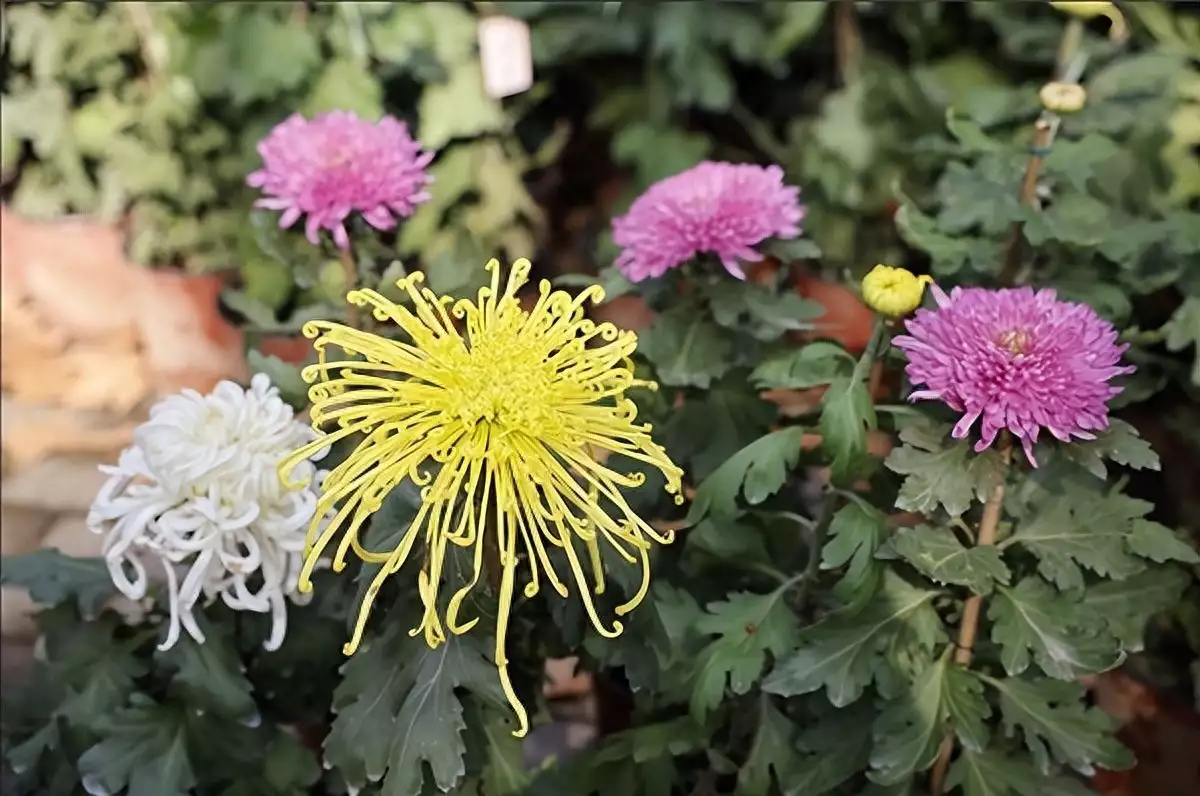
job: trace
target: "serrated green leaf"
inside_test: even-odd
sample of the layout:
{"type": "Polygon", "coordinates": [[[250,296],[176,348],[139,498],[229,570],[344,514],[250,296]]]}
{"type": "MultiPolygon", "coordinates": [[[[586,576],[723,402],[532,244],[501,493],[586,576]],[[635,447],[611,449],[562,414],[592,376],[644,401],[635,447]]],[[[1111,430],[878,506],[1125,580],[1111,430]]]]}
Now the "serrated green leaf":
{"type": "Polygon", "coordinates": [[[1147,441],[1141,438],[1136,428],[1122,420],[1111,417],[1108,428],[1098,433],[1095,440],[1074,442],[1061,447],[1067,456],[1101,479],[1108,478],[1104,458],[1122,465],[1141,470],[1160,470],[1159,458],[1147,441]]]}
{"type": "Polygon", "coordinates": [[[1168,350],[1173,351],[1181,351],[1189,347],[1195,347],[1195,357],[1191,377],[1192,384],[1200,386],[1200,296],[1188,296],[1162,328],[1168,350]]]}
{"type": "Polygon", "coordinates": [[[483,728],[487,743],[487,761],[482,772],[482,782],[488,796],[509,796],[523,792],[529,783],[530,777],[525,767],[522,742],[512,735],[513,728],[507,718],[497,712],[492,712],[488,719],[483,722],[483,728]]]}
{"type": "Polygon", "coordinates": [[[1080,782],[1061,776],[1049,776],[1039,771],[1024,759],[1009,757],[1001,749],[991,748],[985,750],[964,750],[951,766],[946,782],[947,789],[962,788],[963,796],[1090,796],[1094,793],[1080,782]]]}
{"type": "Polygon", "coordinates": [[[383,112],[383,87],[364,62],[347,58],[335,58],[326,62],[320,76],[303,104],[303,110],[306,115],[312,116],[331,111],[338,110],[350,112],[365,120],[372,121],[379,119],[383,112]]]}
{"type": "Polygon", "coordinates": [[[966,669],[951,661],[949,647],[939,660],[929,666],[912,682],[907,692],[889,702],[876,721],[873,729],[874,745],[870,759],[870,780],[883,785],[897,785],[909,780],[918,772],[926,770],[935,760],[950,721],[965,747],[979,749],[987,743],[986,720],[992,712],[982,693],[982,684],[966,669]]]}
{"type": "Polygon", "coordinates": [[[170,689],[186,697],[187,703],[232,719],[246,720],[257,716],[257,707],[253,697],[253,687],[243,672],[245,668],[227,634],[208,623],[205,628],[206,640],[202,644],[186,635],[167,651],[155,651],[155,656],[170,678],[170,689]]]}
{"type": "Polygon", "coordinates": [[[839,707],[852,704],[881,672],[883,648],[906,634],[911,635],[918,646],[931,648],[939,631],[930,629],[941,625],[930,603],[939,592],[914,588],[895,576],[889,576],[875,599],[859,612],[842,611],[801,632],[801,646],[797,652],[782,659],[764,681],[762,690],[783,696],[795,696],[825,688],[830,702],[839,707]]]}
{"type": "Polygon", "coordinates": [[[69,601],[73,602],[84,617],[95,617],[103,605],[116,591],[104,560],[99,558],[79,558],[65,555],[54,548],[43,548],[32,552],[16,556],[0,556],[0,584],[28,590],[30,599],[37,604],[52,606],[69,601]]]}
{"type": "Polygon", "coordinates": [[[63,632],[47,631],[46,648],[50,671],[55,680],[63,685],[66,690],[57,711],[77,727],[92,728],[99,726],[114,712],[124,706],[135,688],[135,681],[147,672],[147,665],[136,653],[139,639],[121,640],[117,635],[121,629],[121,623],[114,613],[105,613],[97,620],[83,623],[63,632]]]}
{"type": "Polygon", "coordinates": [[[798,761],[799,756],[795,746],[794,724],[773,705],[770,697],[764,694],[759,699],[758,725],[754,740],[746,759],[738,773],[736,795],[741,796],[770,796],[773,779],[781,785],[788,781],[788,775],[798,761]]]}
{"type": "Polygon", "coordinates": [[[759,504],[782,487],[790,469],[794,467],[799,459],[803,428],[789,427],[769,434],[750,444],[734,455],[699,486],[687,517],[688,524],[694,524],[710,514],[718,518],[731,518],[738,514],[737,498],[742,494],[750,505],[759,504]]]}
{"type": "Polygon", "coordinates": [[[1084,583],[1081,565],[1102,576],[1121,579],[1142,571],[1146,565],[1126,548],[1135,531],[1135,520],[1139,522],[1137,529],[1141,531],[1139,547],[1161,555],[1194,553],[1173,538],[1168,540],[1154,530],[1142,527],[1140,518],[1150,510],[1151,504],[1117,493],[1103,494],[1068,483],[1060,494],[1047,495],[1030,518],[1020,523],[1015,534],[999,544],[1002,549],[1018,543],[1038,557],[1040,573],[1064,591],[1083,588],[1084,583]]]}
{"type": "Polygon", "coordinates": [[[1031,659],[1048,675],[1057,679],[1072,680],[1084,675],[1099,673],[1119,664],[1123,657],[1118,644],[1096,621],[1094,616],[1068,597],[1057,593],[1037,577],[1028,577],[1010,589],[1001,587],[990,603],[988,615],[993,621],[992,637],[1001,647],[1001,661],[1009,675],[1019,675],[1027,669],[1031,659]]]}
{"type": "Polygon", "coordinates": [[[348,783],[360,787],[368,781],[382,781],[382,795],[409,796],[422,790],[424,763],[428,763],[439,788],[449,790],[464,776],[463,707],[454,689],[465,688],[480,696],[499,701],[503,700],[494,666],[485,659],[478,639],[472,635],[453,636],[435,650],[412,642],[398,622],[391,622],[384,633],[349,659],[343,668],[343,680],[334,693],[333,708],[336,715],[325,743],[325,759],[340,770],[348,783]]]}
{"type": "Polygon", "coordinates": [[[965,547],[950,529],[921,525],[901,530],[893,535],[888,543],[892,551],[909,562],[918,570],[938,583],[965,586],[977,594],[987,596],[996,584],[1008,584],[1011,574],[997,548],[986,546],[965,547]]]}
{"type": "Polygon", "coordinates": [[[883,514],[872,507],[856,501],[852,501],[836,512],[830,523],[827,541],[821,553],[820,569],[829,570],[849,565],[841,580],[833,588],[833,594],[846,603],[869,598],[878,584],[882,563],[875,559],[875,554],[887,536],[886,519],[883,514]]]}
{"type": "Polygon", "coordinates": [[[456,138],[470,138],[502,130],[507,122],[499,101],[488,96],[484,91],[482,71],[478,59],[464,58],[447,66],[450,73],[446,82],[426,85],[419,100],[417,116],[420,120],[420,140],[427,149],[437,150],[456,138]]]}
{"type": "Polygon", "coordinates": [[[1190,582],[1186,573],[1175,567],[1153,567],[1123,580],[1109,580],[1088,588],[1083,599],[1083,607],[1095,616],[1102,618],[1105,625],[1126,651],[1137,652],[1143,648],[1143,638],[1147,623],[1155,614],[1177,607],[1190,582]]]}
{"type": "Polygon", "coordinates": [[[670,386],[691,386],[707,388],[730,368],[731,342],[725,333],[702,314],[688,307],[681,307],[661,314],[639,337],[639,352],[654,365],[661,383],[670,386]]]}
{"type": "Polygon", "coordinates": [[[967,511],[974,501],[985,502],[1004,479],[1005,467],[999,454],[992,449],[977,455],[969,443],[950,439],[946,428],[911,424],[900,431],[900,439],[904,444],[892,450],[884,464],[894,472],[906,476],[896,501],[896,508],[931,515],[940,504],[951,516],[959,516],[967,511]]]}
{"type": "Polygon", "coordinates": [[[1072,140],[1060,137],[1055,141],[1052,149],[1042,162],[1047,175],[1065,180],[1077,191],[1086,191],[1091,180],[1099,178],[1105,165],[1122,155],[1122,151],[1112,139],[1096,133],[1089,133],[1079,140],[1072,140]]]}
{"type": "Polygon", "coordinates": [[[735,695],[744,695],[759,679],[769,654],[776,657],[793,648],[797,641],[797,620],[782,599],[787,587],[782,587],[765,595],[742,592],[733,593],[725,600],[708,604],[706,613],[696,622],[695,629],[701,634],[718,637],[700,653],[690,705],[691,714],[700,721],[723,700],[727,686],[735,695]]]}
{"type": "Polygon", "coordinates": [[[836,485],[843,485],[857,473],[867,453],[867,433],[876,427],[877,418],[873,402],[866,385],[862,379],[857,378],[857,373],[849,377],[839,377],[832,382],[822,398],[819,426],[823,439],[823,446],[831,456],[831,481],[836,485]]]}
{"type": "Polygon", "coordinates": [[[776,340],[787,332],[812,328],[812,321],[824,314],[825,310],[820,304],[804,299],[792,290],[778,291],[756,283],[722,281],[707,286],[706,294],[713,319],[720,325],[732,329],[746,328],[757,339],[767,341],[776,340]]]}
{"type": "Polygon", "coordinates": [[[798,739],[797,746],[805,756],[794,765],[780,783],[783,796],[820,796],[834,790],[867,767],[872,746],[872,724],[877,715],[877,709],[864,700],[849,707],[838,709],[819,715],[816,722],[805,729],[798,739]]]}
{"type": "Polygon", "coordinates": [[[1113,737],[1114,721],[1097,708],[1086,708],[1083,701],[1086,689],[1077,683],[1057,680],[1009,678],[1003,680],[980,676],[998,692],[1005,731],[1011,737],[1019,730],[1042,775],[1052,773],[1054,759],[1086,775],[1094,774],[1098,765],[1116,772],[1131,768],[1135,761],[1129,750],[1113,737]]]}
{"type": "Polygon", "coordinates": [[[1200,557],[1195,548],[1185,541],[1173,530],[1153,521],[1139,518],[1132,521],[1131,528],[1126,540],[1129,550],[1134,554],[1158,563],[1164,563],[1168,561],[1177,561],[1189,564],[1200,563],[1200,557]]]}
{"type": "Polygon", "coordinates": [[[751,378],[758,387],[765,389],[806,389],[831,383],[839,377],[849,377],[854,369],[855,359],[840,346],[830,342],[818,341],[773,356],[762,363],[751,373],[751,378]]]}
{"type": "Polygon", "coordinates": [[[197,781],[188,756],[185,718],[178,709],[157,704],[139,694],[133,704],[110,717],[106,723],[102,741],[88,749],[79,760],[79,770],[85,784],[91,783],[90,792],[102,789],[109,793],[125,792],[130,796],[186,796],[197,781]]]}

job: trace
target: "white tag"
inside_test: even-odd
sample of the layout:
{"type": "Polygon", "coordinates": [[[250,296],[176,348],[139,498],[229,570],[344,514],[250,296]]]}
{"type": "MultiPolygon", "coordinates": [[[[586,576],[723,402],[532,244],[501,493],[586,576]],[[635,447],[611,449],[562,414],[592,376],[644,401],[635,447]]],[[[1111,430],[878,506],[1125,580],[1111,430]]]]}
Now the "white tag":
{"type": "Polygon", "coordinates": [[[480,19],[478,27],[480,54],[485,92],[492,98],[501,98],[521,93],[529,89],[533,82],[533,70],[529,27],[524,21],[504,16],[488,16],[480,19]]]}

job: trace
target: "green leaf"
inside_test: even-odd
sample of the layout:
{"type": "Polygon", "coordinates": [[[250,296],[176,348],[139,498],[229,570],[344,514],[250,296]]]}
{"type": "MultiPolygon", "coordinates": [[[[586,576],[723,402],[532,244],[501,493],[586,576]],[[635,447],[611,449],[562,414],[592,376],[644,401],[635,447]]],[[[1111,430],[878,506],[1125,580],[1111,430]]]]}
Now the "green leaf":
{"type": "Polygon", "coordinates": [[[1031,680],[1016,678],[1001,680],[982,675],[982,679],[998,692],[1005,731],[1011,738],[1019,728],[1041,774],[1049,774],[1053,768],[1052,759],[1069,766],[1085,775],[1094,774],[1097,765],[1113,771],[1127,770],[1135,764],[1131,752],[1113,737],[1114,721],[1097,708],[1086,708],[1083,701],[1085,690],[1079,683],[1048,679],[1031,680]]]}
{"type": "Polygon", "coordinates": [[[1075,142],[1061,136],[1056,140],[1050,152],[1043,161],[1043,165],[1048,175],[1065,180],[1077,191],[1083,192],[1088,189],[1089,182],[1102,176],[1105,165],[1122,156],[1122,150],[1108,137],[1094,133],[1089,133],[1075,142]]]}
{"type": "Polygon", "coordinates": [[[278,387],[282,399],[295,409],[307,405],[308,385],[301,376],[301,367],[284,361],[277,356],[264,354],[256,350],[250,350],[247,354],[247,362],[252,371],[266,374],[273,385],[278,387]]]}
{"type": "Polygon", "coordinates": [[[821,714],[799,737],[797,745],[806,757],[796,762],[781,780],[782,796],[819,796],[834,790],[867,767],[872,746],[872,724],[878,714],[876,708],[865,700],[854,705],[821,714]]]}
{"type": "Polygon", "coordinates": [[[1165,337],[1166,347],[1171,351],[1181,351],[1189,347],[1195,347],[1195,357],[1191,377],[1192,384],[1200,386],[1200,296],[1189,296],[1175,312],[1161,330],[1165,337]]]}
{"type": "Polygon", "coordinates": [[[899,531],[889,541],[890,548],[924,574],[938,583],[965,586],[975,593],[984,596],[989,595],[996,584],[1008,584],[1011,574],[1000,553],[995,547],[979,546],[965,547],[949,528],[924,525],[899,531]]]}
{"type": "Polygon", "coordinates": [[[750,444],[734,455],[699,486],[687,516],[688,524],[694,524],[710,514],[719,518],[731,518],[739,513],[737,498],[742,494],[750,505],[759,504],[782,487],[790,470],[794,467],[799,459],[803,428],[789,427],[769,434],[750,444]]]}
{"type": "Polygon", "coordinates": [[[84,617],[95,617],[105,602],[116,593],[105,562],[99,558],[78,558],[65,555],[53,548],[44,548],[22,555],[0,557],[0,585],[28,589],[31,600],[38,604],[50,606],[72,601],[84,617]]]}
{"type": "Polygon", "coordinates": [[[229,96],[235,105],[244,106],[258,99],[273,98],[299,87],[321,60],[319,44],[313,32],[301,24],[280,22],[268,11],[253,9],[239,17],[235,23],[222,26],[220,33],[208,39],[194,53],[187,72],[201,94],[209,96],[229,96]]]}
{"type": "Polygon", "coordinates": [[[782,57],[790,53],[800,44],[811,37],[820,26],[825,15],[826,7],[825,3],[788,3],[777,7],[783,18],[774,29],[764,52],[768,58],[782,57]]]}
{"type": "Polygon", "coordinates": [[[705,291],[713,318],[720,326],[737,330],[748,325],[748,331],[756,338],[765,341],[776,340],[787,332],[813,328],[811,321],[823,315],[826,309],[820,304],[804,299],[791,290],[778,291],[765,286],[746,282],[731,283],[726,279],[708,285],[705,291]]]}
{"type": "Polygon", "coordinates": [[[919,647],[931,648],[940,632],[940,623],[930,603],[939,592],[914,588],[895,576],[888,576],[876,599],[858,612],[840,611],[802,632],[800,649],[777,664],[762,685],[764,691],[784,696],[796,696],[824,688],[831,703],[838,707],[852,704],[873,680],[882,675],[884,646],[898,642],[906,634],[912,636],[919,647]]]}
{"type": "Polygon", "coordinates": [[[982,694],[982,684],[967,670],[952,662],[948,649],[939,660],[927,667],[912,683],[907,694],[891,701],[876,720],[873,732],[874,745],[870,758],[870,780],[883,785],[895,785],[909,780],[918,772],[926,770],[933,764],[945,735],[947,722],[952,719],[957,733],[968,748],[982,748],[987,741],[985,722],[991,711],[982,694]]]}
{"type": "Polygon", "coordinates": [[[861,502],[852,501],[838,511],[831,520],[826,543],[821,553],[820,569],[825,570],[836,569],[849,564],[841,580],[833,588],[834,595],[847,603],[869,598],[878,584],[882,563],[876,560],[875,554],[887,537],[886,518],[881,512],[861,502]]]}
{"type": "Polygon", "coordinates": [[[685,541],[687,548],[702,551],[721,563],[740,560],[768,563],[771,558],[760,532],[750,524],[740,523],[735,520],[721,520],[711,517],[707,517],[688,530],[685,541]]]}
{"type": "Polygon", "coordinates": [[[298,739],[285,732],[275,732],[253,768],[251,777],[239,771],[238,778],[221,796],[303,796],[312,793],[312,787],[321,777],[320,766],[312,751],[304,747],[298,739]]]}
{"type": "Polygon", "coordinates": [[[673,411],[662,427],[662,441],[677,463],[686,468],[698,482],[705,479],[745,446],[767,433],[778,414],[777,406],[764,400],[746,382],[745,371],[741,369],[729,372],[701,395],[688,397],[679,408],[673,411]]]}
{"type": "Polygon", "coordinates": [[[130,706],[113,715],[106,723],[103,740],[86,751],[79,760],[79,770],[88,791],[94,793],[101,789],[108,793],[127,792],[128,796],[186,796],[198,781],[188,757],[185,718],[178,709],[156,704],[142,695],[136,695],[130,706]]]}
{"type": "Polygon", "coordinates": [[[840,377],[833,381],[822,398],[822,409],[819,424],[824,446],[831,456],[831,481],[836,485],[843,485],[854,478],[867,454],[867,431],[875,428],[877,420],[874,405],[866,384],[856,374],[849,377],[840,377]]]}
{"type": "Polygon", "coordinates": [[[840,377],[849,377],[853,371],[855,359],[841,347],[830,342],[818,341],[774,355],[758,366],[751,374],[751,378],[757,386],[763,389],[806,389],[831,383],[840,377]]]}
{"type": "Polygon", "coordinates": [[[1029,520],[1022,522],[1014,535],[1000,543],[1002,549],[1013,544],[1020,544],[1038,557],[1040,572],[1064,591],[1082,588],[1084,584],[1081,565],[1105,577],[1122,579],[1142,571],[1146,566],[1139,556],[1161,563],[1172,559],[1191,564],[1200,560],[1195,551],[1162,525],[1141,518],[1151,509],[1151,504],[1118,493],[1102,494],[1068,483],[1061,494],[1047,495],[1029,520]]]}
{"type": "Polygon", "coordinates": [[[1047,776],[1024,759],[1008,757],[1002,750],[994,748],[983,750],[964,749],[950,768],[946,783],[948,792],[957,787],[962,788],[963,796],[1092,796],[1093,791],[1075,780],[1060,776],[1047,776]]]}
{"type": "Polygon", "coordinates": [[[435,650],[410,639],[398,619],[389,624],[384,634],[359,650],[343,667],[343,680],[334,693],[333,708],[336,715],[325,743],[325,759],[340,770],[348,783],[357,787],[383,778],[382,796],[410,796],[423,788],[423,763],[428,763],[437,786],[446,792],[465,775],[463,730],[467,727],[456,688],[465,688],[480,696],[503,702],[494,665],[486,659],[476,635],[453,636],[435,650]]]}
{"type": "Polygon", "coordinates": [[[465,58],[447,66],[449,74],[447,82],[425,85],[418,104],[418,117],[420,121],[420,140],[426,149],[437,150],[456,138],[472,138],[484,134],[502,131],[508,122],[499,101],[488,96],[484,91],[482,72],[479,61],[475,59],[465,58]]]}
{"type": "Polygon", "coordinates": [[[322,113],[335,110],[348,111],[366,120],[374,121],[380,118],[383,112],[383,88],[378,79],[371,74],[366,64],[358,60],[344,59],[335,59],[327,61],[321,75],[303,105],[303,112],[310,117],[322,113]]]}
{"type": "Polygon", "coordinates": [[[776,782],[783,784],[788,781],[788,775],[799,756],[795,747],[794,724],[774,706],[770,697],[764,694],[759,698],[758,726],[753,743],[745,761],[738,773],[737,788],[735,792],[738,796],[771,796],[772,771],[776,782]]]}
{"type": "Polygon", "coordinates": [[[1160,470],[1159,458],[1147,441],[1141,438],[1136,428],[1123,420],[1111,418],[1109,428],[1097,433],[1096,439],[1091,441],[1077,441],[1061,447],[1068,457],[1082,466],[1098,478],[1107,479],[1107,469],[1103,460],[1108,459],[1122,465],[1141,470],[1160,470]]]}
{"type": "Polygon", "coordinates": [[[1078,246],[1094,247],[1102,243],[1112,232],[1115,227],[1113,213],[1108,205],[1086,194],[1071,193],[1060,196],[1045,209],[1024,208],[1021,214],[1023,222],[1022,231],[1026,239],[1035,247],[1053,241],[1078,246]]]}
{"type": "Polygon", "coordinates": [[[700,721],[724,699],[726,687],[736,695],[744,695],[760,679],[768,654],[778,656],[794,647],[797,640],[797,621],[782,599],[787,587],[782,586],[773,592],[763,595],[741,592],[732,593],[726,600],[710,603],[705,614],[696,622],[695,628],[701,634],[718,637],[701,652],[690,707],[693,717],[700,721]]]}
{"type": "Polygon", "coordinates": [[[719,327],[691,308],[684,306],[666,312],[658,316],[648,329],[639,335],[639,352],[654,365],[661,383],[670,386],[691,386],[706,388],[730,368],[732,349],[730,339],[719,327]]]}
{"type": "Polygon", "coordinates": [[[218,715],[241,720],[248,720],[257,716],[257,707],[252,695],[253,687],[243,673],[244,667],[227,633],[208,622],[205,628],[206,640],[201,644],[187,635],[167,651],[156,651],[155,655],[171,678],[170,687],[184,696],[188,704],[210,710],[218,715]]]}
{"type": "Polygon", "coordinates": [[[990,449],[981,454],[974,453],[969,442],[950,439],[945,427],[920,424],[907,426],[899,432],[902,445],[891,451],[884,464],[894,472],[906,476],[895,504],[898,509],[931,515],[940,505],[954,518],[968,511],[974,501],[985,502],[1004,480],[1005,467],[999,453],[990,449]]]}
{"type": "Polygon", "coordinates": [[[1027,669],[1031,659],[1048,675],[1057,679],[1070,680],[1107,670],[1120,663],[1123,656],[1117,644],[1093,615],[1068,597],[1058,594],[1037,577],[1027,577],[1012,588],[1000,588],[989,606],[989,618],[993,619],[992,639],[1001,646],[1001,661],[1009,675],[1019,675],[1027,669]]]}
{"type": "Polygon", "coordinates": [[[1125,650],[1136,652],[1142,649],[1145,629],[1150,619],[1157,614],[1175,608],[1179,603],[1190,582],[1188,575],[1176,567],[1153,567],[1123,580],[1109,580],[1088,588],[1083,599],[1083,607],[1097,617],[1101,617],[1105,625],[1125,650]]]}
{"type": "Polygon", "coordinates": [[[507,796],[522,793],[529,783],[530,778],[525,766],[522,742],[512,735],[513,728],[508,720],[502,715],[494,711],[482,724],[487,743],[487,760],[482,775],[484,791],[489,796],[507,796]]]}
{"type": "Polygon", "coordinates": [[[905,202],[899,209],[894,218],[897,230],[905,242],[917,249],[928,253],[932,260],[935,273],[942,275],[951,275],[957,273],[965,265],[974,261],[974,248],[979,248],[979,243],[974,243],[968,238],[947,235],[938,230],[936,220],[922,213],[913,203],[905,202]]]}
{"type": "Polygon", "coordinates": [[[618,164],[636,167],[640,183],[649,184],[692,167],[706,158],[712,151],[713,143],[710,137],[670,127],[664,127],[648,121],[633,121],[618,128],[614,133],[610,147],[613,160],[618,164]]]}

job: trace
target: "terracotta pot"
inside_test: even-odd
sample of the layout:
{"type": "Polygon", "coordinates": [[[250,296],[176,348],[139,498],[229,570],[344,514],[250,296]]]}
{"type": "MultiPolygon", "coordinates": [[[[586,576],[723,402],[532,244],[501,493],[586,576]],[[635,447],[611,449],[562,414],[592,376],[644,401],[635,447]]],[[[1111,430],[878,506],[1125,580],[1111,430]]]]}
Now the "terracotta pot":
{"type": "Polygon", "coordinates": [[[797,292],[803,297],[814,301],[825,307],[826,313],[815,321],[815,329],[808,337],[815,339],[822,338],[835,340],[852,353],[861,353],[869,344],[876,316],[861,300],[854,291],[842,284],[827,281],[808,274],[801,274],[794,277],[794,282],[797,292]]]}

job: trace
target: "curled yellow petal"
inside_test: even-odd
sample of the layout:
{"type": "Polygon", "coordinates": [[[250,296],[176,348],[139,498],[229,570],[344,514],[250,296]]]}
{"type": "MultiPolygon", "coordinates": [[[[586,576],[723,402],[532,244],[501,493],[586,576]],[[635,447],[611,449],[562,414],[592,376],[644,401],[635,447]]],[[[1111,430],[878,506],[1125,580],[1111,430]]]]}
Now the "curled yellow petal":
{"type": "Polygon", "coordinates": [[[366,592],[345,654],[356,651],[379,588],[415,554],[423,559],[417,585],[425,615],[411,632],[433,647],[476,626],[480,617],[466,615],[465,600],[480,583],[490,583],[498,593],[495,658],[501,685],[518,719],[517,737],[528,731],[528,717],[510,682],[505,639],[519,579],[524,597],[533,597],[544,582],[565,598],[571,582],[598,632],[610,637],[622,632],[619,620],[604,621],[593,598],[606,592],[602,546],[641,571],[641,583],[632,598],[615,609],[618,616],[632,610],[648,591],[650,548],[672,541],[635,514],[620,489],[645,482],[644,473],[624,474],[606,467],[607,455],[622,455],[664,473],[667,490],[682,502],[682,472],[650,437],[650,426],[636,423],[636,407],[624,394],[628,388],[657,386],[634,378],[630,356],[637,346],[636,334],[585,319],[585,304],[603,299],[603,291],[593,287],[574,297],[541,281],[535,306],[523,310],[516,294],[528,279],[530,263],[516,260],[503,284],[498,261],[488,263],[491,279],[473,301],[438,296],[422,286],[423,274],[415,273],[397,282],[410,301],[401,306],[372,290],[351,291],[347,300],[370,308],[378,322],[395,324],[397,340],[315,320],[304,327],[319,354],[319,361],[305,369],[318,439],[295,453],[279,467],[283,481],[301,460],[334,440],[360,435],[358,447],[323,481],[321,508],[334,519],[311,526],[300,588],[311,590],[311,574],[320,558],[332,551],[337,572],[351,553],[381,567],[366,592]],[[407,478],[422,488],[422,507],[390,550],[368,550],[357,535],[391,490],[407,478]],[[443,585],[446,553],[455,546],[472,549],[469,581],[443,585]]]}
{"type": "Polygon", "coordinates": [[[890,317],[901,317],[909,314],[920,305],[925,285],[932,281],[931,277],[924,275],[918,277],[906,269],[878,264],[862,279],[862,291],[864,302],[874,311],[890,317]]]}

